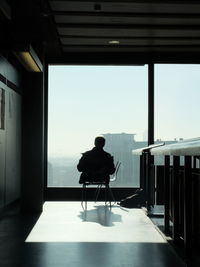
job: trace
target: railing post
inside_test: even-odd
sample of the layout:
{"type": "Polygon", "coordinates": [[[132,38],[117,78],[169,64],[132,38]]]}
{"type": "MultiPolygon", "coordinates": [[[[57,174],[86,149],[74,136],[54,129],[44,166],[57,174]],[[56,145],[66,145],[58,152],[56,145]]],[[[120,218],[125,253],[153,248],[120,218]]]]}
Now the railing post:
{"type": "Polygon", "coordinates": [[[172,191],[173,199],[172,211],[173,217],[173,224],[172,237],[174,241],[174,243],[178,243],[180,237],[179,228],[179,175],[180,161],[180,157],[178,156],[173,156],[173,170],[172,183],[173,193],[172,191]]]}
{"type": "Polygon", "coordinates": [[[170,230],[170,226],[169,209],[169,200],[170,184],[169,179],[170,181],[170,156],[165,156],[164,159],[164,230],[166,234],[169,234],[170,230]]]}
{"type": "Polygon", "coordinates": [[[191,256],[192,252],[192,233],[193,217],[192,219],[193,214],[192,209],[192,173],[191,162],[192,164],[191,156],[185,156],[185,160],[184,177],[184,250],[185,256],[188,260],[191,256]]]}
{"type": "Polygon", "coordinates": [[[155,194],[155,180],[154,173],[152,168],[154,168],[154,157],[152,156],[151,155],[149,151],[146,155],[147,161],[147,172],[146,176],[147,192],[147,208],[149,212],[151,210],[151,206],[154,204],[155,194]]]}

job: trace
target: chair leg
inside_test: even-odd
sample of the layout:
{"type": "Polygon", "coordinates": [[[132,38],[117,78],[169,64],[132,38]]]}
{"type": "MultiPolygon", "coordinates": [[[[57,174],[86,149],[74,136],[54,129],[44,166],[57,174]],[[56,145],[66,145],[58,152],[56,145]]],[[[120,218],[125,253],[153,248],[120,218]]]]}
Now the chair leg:
{"type": "Polygon", "coordinates": [[[96,188],[94,196],[94,197],[96,203],[96,200],[99,188],[99,184],[96,188]]]}
{"type": "Polygon", "coordinates": [[[114,196],[110,187],[108,186],[110,185],[106,185],[107,191],[108,189],[109,194],[112,199],[112,200],[110,198],[110,208],[111,206],[111,202],[113,199],[114,204],[116,202],[114,196]]]}
{"type": "Polygon", "coordinates": [[[87,208],[87,199],[86,192],[87,194],[86,189],[86,184],[83,184],[82,191],[82,200],[81,204],[83,208],[84,209],[86,210],[87,208]],[[83,203],[85,200],[85,208],[84,207],[83,203]]]}
{"type": "Polygon", "coordinates": [[[83,207],[84,194],[84,183],[82,186],[82,193],[81,200],[81,204],[83,207]]]}
{"type": "Polygon", "coordinates": [[[108,189],[107,191],[107,186],[105,186],[105,206],[107,202],[107,196],[108,194],[107,193],[108,189]]]}
{"type": "Polygon", "coordinates": [[[96,190],[95,197],[95,202],[97,202],[101,188],[102,188],[102,185],[98,185],[96,190]]]}

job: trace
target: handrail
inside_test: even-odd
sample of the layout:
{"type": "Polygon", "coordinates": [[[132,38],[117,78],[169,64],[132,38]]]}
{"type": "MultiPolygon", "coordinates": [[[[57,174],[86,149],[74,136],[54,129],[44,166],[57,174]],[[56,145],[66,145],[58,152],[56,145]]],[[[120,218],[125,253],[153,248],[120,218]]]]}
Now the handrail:
{"type": "Polygon", "coordinates": [[[132,154],[137,155],[143,155],[141,154],[145,151],[148,151],[156,147],[159,147],[165,145],[164,141],[163,143],[148,145],[150,146],[140,148],[138,149],[132,150],[132,154]]]}
{"type": "Polygon", "coordinates": [[[160,155],[185,156],[199,156],[200,154],[200,138],[196,138],[194,139],[190,139],[178,142],[174,144],[169,144],[162,147],[155,148],[151,149],[151,155],[160,155]]]}

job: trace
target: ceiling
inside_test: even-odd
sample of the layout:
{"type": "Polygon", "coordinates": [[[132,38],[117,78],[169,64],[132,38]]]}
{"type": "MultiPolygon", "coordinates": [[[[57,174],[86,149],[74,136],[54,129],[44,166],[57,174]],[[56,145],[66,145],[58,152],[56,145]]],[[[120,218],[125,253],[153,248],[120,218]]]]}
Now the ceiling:
{"type": "Polygon", "coordinates": [[[109,58],[110,56],[117,61],[120,58],[138,57],[154,56],[173,59],[174,57],[179,59],[193,55],[194,60],[200,52],[200,1],[168,0],[127,0],[81,1],[74,0],[70,1],[62,0],[33,0],[31,2],[40,3],[40,12],[46,20],[46,27],[44,32],[46,48],[46,54],[50,61],[61,62],[73,57],[86,56],[91,58],[95,55],[95,59],[109,58]],[[121,57],[116,58],[117,54],[121,57]]]}
{"type": "Polygon", "coordinates": [[[147,0],[139,1],[70,1],[57,1],[49,0],[49,2],[52,12],[63,52],[105,52],[116,51],[129,52],[164,51],[176,51],[180,49],[188,49],[191,51],[200,51],[200,1],[151,1],[147,0]]]}

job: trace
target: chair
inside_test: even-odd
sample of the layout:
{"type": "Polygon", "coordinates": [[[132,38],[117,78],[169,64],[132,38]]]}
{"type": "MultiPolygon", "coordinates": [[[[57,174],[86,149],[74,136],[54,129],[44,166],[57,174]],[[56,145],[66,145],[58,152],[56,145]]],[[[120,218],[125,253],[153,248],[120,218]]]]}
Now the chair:
{"type": "Polygon", "coordinates": [[[117,180],[117,175],[121,164],[122,163],[118,161],[115,166],[115,171],[111,178],[110,177],[110,182],[113,182],[117,180]]]}
{"type": "MultiPolygon", "coordinates": [[[[110,199],[109,197],[110,209],[111,207],[111,201],[116,202],[113,194],[108,182],[103,180],[104,179],[97,181],[99,180],[90,179],[92,180],[85,181],[83,182],[82,191],[82,200],[81,204],[84,210],[84,206],[83,203],[85,200],[85,209],[87,209],[87,187],[90,186],[97,186],[94,197],[95,202],[97,202],[100,192],[103,186],[105,187],[105,206],[107,202],[107,196],[109,195],[110,199]]],[[[117,174],[121,163],[117,162],[116,166],[115,167],[115,172],[110,179],[110,182],[116,181],[117,177],[117,174]]]]}

